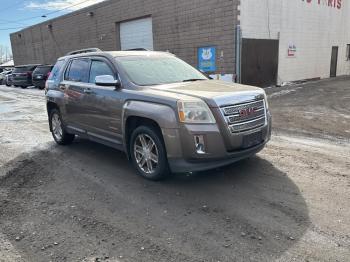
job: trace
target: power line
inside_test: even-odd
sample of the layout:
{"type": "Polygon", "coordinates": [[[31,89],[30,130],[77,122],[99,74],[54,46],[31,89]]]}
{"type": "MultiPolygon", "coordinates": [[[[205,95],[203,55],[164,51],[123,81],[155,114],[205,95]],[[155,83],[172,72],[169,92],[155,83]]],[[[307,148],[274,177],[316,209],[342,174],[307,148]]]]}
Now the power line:
{"type": "MultiPolygon", "coordinates": [[[[7,21],[10,23],[19,23],[19,21],[26,21],[38,18],[44,18],[48,16],[56,13],[61,12],[70,8],[73,7],[80,5],[87,2],[91,1],[93,0],[86,0],[75,4],[67,6],[64,8],[47,13],[41,16],[35,16],[22,19],[15,21],[7,21]]],[[[22,29],[29,26],[30,25],[25,25],[21,27],[2,28],[0,28],[0,31],[10,30],[17,29],[22,29]]],[[[6,20],[1,20],[4,21],[6,20]]],[[[107,0],[103,0],[105,1],[107,0]]]]}
{"type": "Polygon", "coordinates": [[[23,25],[22,27],[18,27],[4,28],[0,28],[0,31],[11,30],[16,29],[20,29],[24,28],[23,25]]]}
{"type": "Polygon", "coordinates": [[[83,4],[87,2],[91,1],[93,0],[86,0],[79,2],[75,4],[67,6],[64,8],[47,13],[42,15],[25,18],[14,21],[8,21],[14,23],[24,21],[26,21],[38,18],[45,18],[50,15],[63,11],[76,6],[83,4]]]}

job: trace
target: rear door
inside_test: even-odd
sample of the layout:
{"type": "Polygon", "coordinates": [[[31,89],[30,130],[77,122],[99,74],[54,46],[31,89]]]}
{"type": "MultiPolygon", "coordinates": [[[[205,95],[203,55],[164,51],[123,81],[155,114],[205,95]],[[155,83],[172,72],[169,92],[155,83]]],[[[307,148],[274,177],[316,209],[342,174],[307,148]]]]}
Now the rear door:
{"type": "Polygon", "coordinates": [[[66,120],[65,120],[70,128],[74,129],[79,132],[85,132],[88,124],[86,104],[86,86],[88,82],[89,77],[90,59],[86,58],[78,58],[76,59],[72,59],[69,63],[64,74],[64,80],[60,84],[59,88],[64,91],[65,95],[65,99],[66,105],[65,104],[66,113],[65,111],[66,120]]]}
{"type": "Polygon", "coordinates": [[[116,79],[118,74],[112,63],[110,63],[107,59],[100,57],[91,58],[91,64],[89,78],[88,89],[89,91],[85,95],[86,107],[85,112],[87,113],[86,120],[87,118],[88,132],[89,136],[93,139],[101,139],[116,144],[121,144],[122,142],[121,122],[122,100],[122,92],[114,87],[104,86],[99,86],[95,84],[95,80],[96,76],[107,75],[111,75],[116,79]]]}

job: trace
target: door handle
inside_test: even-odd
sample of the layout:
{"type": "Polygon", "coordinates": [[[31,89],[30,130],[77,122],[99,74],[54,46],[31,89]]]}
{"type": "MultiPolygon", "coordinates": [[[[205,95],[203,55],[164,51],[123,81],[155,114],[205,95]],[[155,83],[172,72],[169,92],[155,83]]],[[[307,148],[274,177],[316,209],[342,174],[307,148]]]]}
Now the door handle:
{"type": "Polygon", "coordinates": [[[84,91],[85,94],[91,94],[92,92],[93,91],[89,88],[85,88],[84,91]]]}

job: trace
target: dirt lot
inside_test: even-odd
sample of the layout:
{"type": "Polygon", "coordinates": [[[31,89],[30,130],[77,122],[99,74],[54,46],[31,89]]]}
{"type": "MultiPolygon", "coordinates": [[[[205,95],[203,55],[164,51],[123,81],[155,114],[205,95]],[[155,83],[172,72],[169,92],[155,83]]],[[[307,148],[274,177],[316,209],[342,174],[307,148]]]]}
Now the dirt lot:
{"type": "Polygon", "coordinates": [[[350,123],[350,78],[340,78],[295,86],[269,89],[270,105],[274,119],[274,135],[266,149],[256,156],[225,168],[202,173],[176,175],[165,181],[156,183],[147,181],[137,176],[122,153],[98,144],[79,139],[70,147],[59,147],[54,144],[48,130],[43,91],[0,87],[0,261],[182,261],[350,261],[350,123]]]}

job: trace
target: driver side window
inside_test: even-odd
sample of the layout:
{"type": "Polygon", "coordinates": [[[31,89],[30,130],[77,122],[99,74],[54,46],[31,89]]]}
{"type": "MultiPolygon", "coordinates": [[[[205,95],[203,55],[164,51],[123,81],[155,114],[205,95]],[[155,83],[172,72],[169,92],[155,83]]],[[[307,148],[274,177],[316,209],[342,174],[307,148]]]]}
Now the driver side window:
{"type": "Polygon", "coordinates": [[[96,76],[106,75],[110,75],[114,77],[115,78],[114,74],[112,70],[108,65],[108,64],[103,61],[97,60],[93,60],[91,63],[90,75],[89,79],[89,83],[95,83],[95,80],[96,76]]]}

